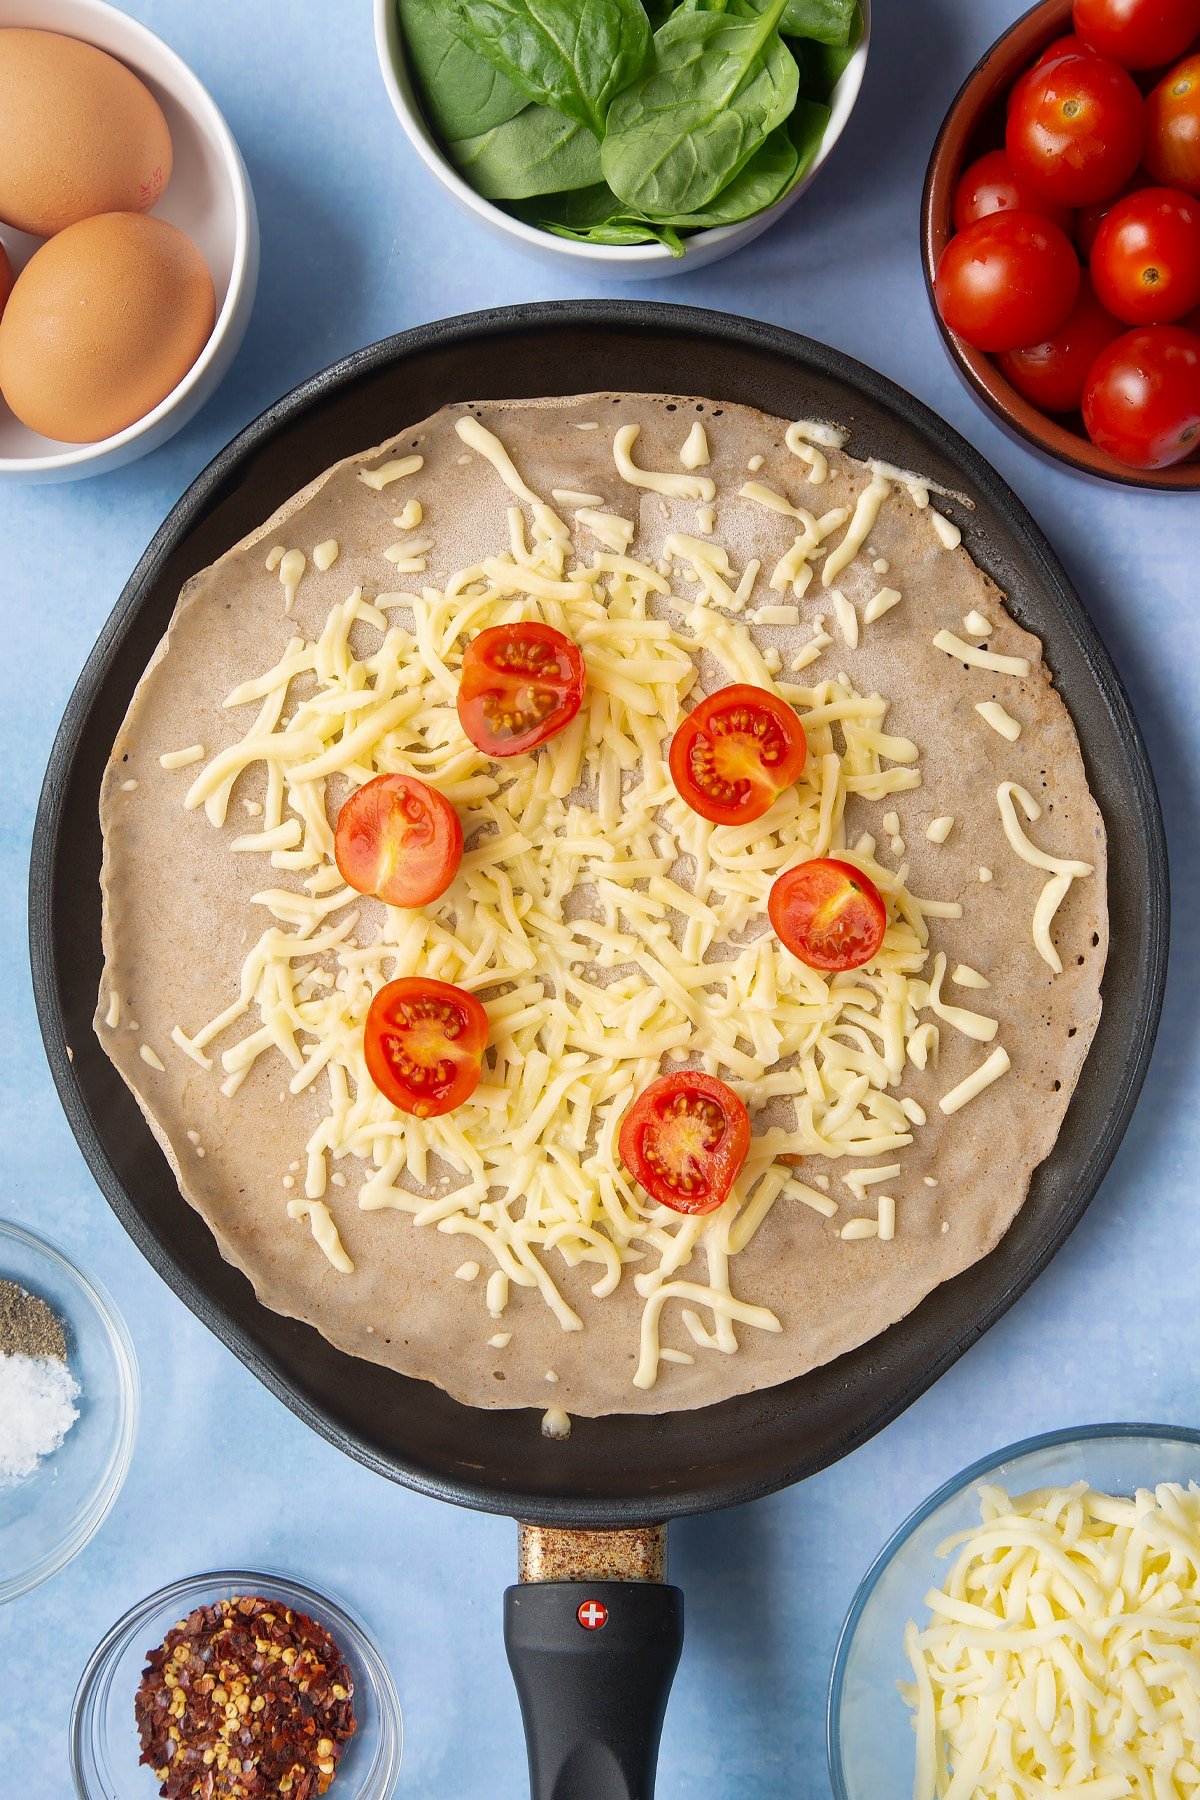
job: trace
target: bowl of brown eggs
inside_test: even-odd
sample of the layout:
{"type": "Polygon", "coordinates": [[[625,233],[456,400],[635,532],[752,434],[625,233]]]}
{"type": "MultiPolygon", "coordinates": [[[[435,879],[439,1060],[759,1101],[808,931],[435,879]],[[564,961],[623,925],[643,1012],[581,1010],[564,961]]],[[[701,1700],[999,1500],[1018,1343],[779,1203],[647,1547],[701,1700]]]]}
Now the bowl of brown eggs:
{"type": "Polygon", "coordinates": [[[209,93],[177,55],[144,26],[100,0],[0,0],[0,477],[62,481],[110,469],[156,448],[190,419],[223,379],[245,335],[257,283],[259,244],[254,198],[237,145],[209,93]]]}

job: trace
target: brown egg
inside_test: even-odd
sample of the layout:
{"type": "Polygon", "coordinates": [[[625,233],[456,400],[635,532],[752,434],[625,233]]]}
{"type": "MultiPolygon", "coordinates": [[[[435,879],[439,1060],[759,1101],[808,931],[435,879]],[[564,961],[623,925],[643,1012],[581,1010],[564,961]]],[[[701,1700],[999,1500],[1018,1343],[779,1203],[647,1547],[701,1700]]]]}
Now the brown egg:
{"type": "Polygon", "coordinates": [[[160,218],[136,213],[110,213],[72,225],[42,246],[19,275],[0,321],[0,389],[13,412],[30,428],[49,437],[70,442],[90,442],[112,435],[143,417],[173,390],[197,359],[213,328],[215,305],[213,282],[196,246],[180,230],[160,218]]]}
{"type": "Polygon", "coordinates": [[[157,200],[170,180],[173,144],[159,103],[140,79],[112,56],[75,38],[37,29],[0,28],[0,221],[37,236],[50,236],[78,221],[104,212],[146,210],[157,200]]]}
{"type": "Polygon", "coordinates": [[[12,267],[2,244],[0,244],[0,315],[2,315],[14,282],[12,267]]]}

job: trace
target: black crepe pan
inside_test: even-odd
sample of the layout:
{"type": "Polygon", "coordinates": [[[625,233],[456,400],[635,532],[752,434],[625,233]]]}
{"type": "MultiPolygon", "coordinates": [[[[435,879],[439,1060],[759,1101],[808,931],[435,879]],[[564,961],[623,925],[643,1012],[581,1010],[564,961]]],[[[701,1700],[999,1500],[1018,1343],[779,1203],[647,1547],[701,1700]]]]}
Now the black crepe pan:
{"type": "Polygon", "coordinates": [[[648,1800],[665,1697],[681,1644],[681,1597],[661,1581],[660,1526],[675,1516],[740,1503],[812,1474],[866,1441],[929,1387],[1023,1292],[1059,1248],[1095,1193],[1125,1130],[1149,1062],[1166,973],[1168,883],[1163,825],[1145,746],[1114,666],[1043,534],[1006,484],[961,437],[908,393],[840,352],[772,326],[696,309],[595,300],[503,308],[424,326],[372,345],[305,382],[241,432],[180,498],[133,573],[81,674],[53,748],[37,815],[31,865],[30,938],[36,1004],[49,1062],[64,1108],[92,1172],[132,1239],[179,1296],[299,1417],[368,1467],[431,1496],[523,1520],[523,1567],[532,1584],[509,1589],[506,1634],[526,1720],[535,1800],[648,1800]],[[1035,1174],[1028,1199],[998,1248],[868,1344],[795,1381],[698,1411],[577,1421],[567,1442],[544,1439],[536,1415],[465,1408],[431,1385],[340,1353],[310,1327],[265,1310],[185,1202],[133,1099],[102,1052],[90,1026],[101,973],[98,796],[102,770],[135,686],[168,622],[180,587],[329,465],[458,400],[544,396],[615,389],[696,394],[750,404],[777,415],[830,417],[852,428],[850,451],[918,470],[976,503],[947,502],[976,560],[1004,589],[1016,620],[1038,635],[1079,732],[1090,782],[1109,829],[1111,941],[1099,1028],[1055,1148],[1035,1174]]]}

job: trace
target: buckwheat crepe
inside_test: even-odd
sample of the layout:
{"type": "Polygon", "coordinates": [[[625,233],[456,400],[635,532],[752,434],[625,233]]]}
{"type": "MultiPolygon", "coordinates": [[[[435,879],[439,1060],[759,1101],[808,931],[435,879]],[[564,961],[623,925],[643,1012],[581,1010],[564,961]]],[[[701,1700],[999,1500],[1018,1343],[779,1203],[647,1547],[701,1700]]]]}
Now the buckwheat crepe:
{"type": "MultiPolygon", "coordinates": [[[[704,424],[711,461],[697,472],[716,482],[715,533],[736,570],[762,562],[749,607],[793,599],[766,584],[797,536],[797,520],[738,494],[752,480],[817,516],[853,503],[873,477],[864,464],[830,448],[825,482],[785,444],[786,422],[744,407],[682,397],[601,394],[560,400],[449,407],[385,445],[334,467],[188,585],[121,728],[102,789],[105,965],[95,1029],[134,1094],[189,1201],[268,1307],[309,1322],[341,1349],[436,1383],[462,1402],[485,1407],[560,1407],[577,1416],[697,1407],[793,1378],[868,1340],[995,1246],[1024,1202],[1032,1173],[1054,1144],[1098,1019],[1107,941],[1104,825],[1089,790],[1075,730],[1036,640],[1014,624],[993,584],[905,483],[895,479],[862,548],[835,582],[861,622],[858,647],[846,643],[819,572],[798,604],[800,623],[747,625],[759,649],[780,651],[783,681],[812,686],[843,671],[858,692],[889,700],[885,730],[919,746],[920,786],[876,801],[850,796],[845,843],[871,833],[881,864],[907,864],[911,892],[961,904],[962,918],[930,918],[930,949],[987,977],[976,992],[944,981],[944,1001],[994,1016],[1010,1069],[949,1117],[938,1103],[995,1049],[943,1024],[937,1061],[906,1068],[900,1091],[924,1118],[882,1190],[896,1203],[894,1238],[841,1236],[848,1221],[875,1219],[881,1183],[848,1190],[844,1176],[870,1159],[808,1157],[796,1176],[837,1205],[831,1218],[784,1192],[729,1269],[734,1294],[775,1314],[777,1332],[736,1324],[736,1354],[703,1347],[670,1304],[659,1321],[664,1360],[652,1385],[634,1386],[645,1302],[632,1262],[611,1294],[595,1298],[596,1262],[569,1267],[550,1249],[543,1261],[584,1328],[566,1332],[536,1287],[512,1286],[502,1318],[490,1317],[481,1294],[492,1264],[478,1244],[392,1210],[360,1210],[356,1196],[372,1170],[352,1156],[331,1165],[344,1179],[322,1195],[354,1271],[339,1272],[286,1204],[305,1190],[305,1145],[328,1109],[320,1080],[293,1094],[283,1055],[262,1055],[232,1097],[223,1095],[221,1053],[253,1020],[207,1045],[208,1070],[176,1046],[235,999],[242,962],[268,921],[251,897],[265,888],[302,888],[305,872],[267,871],[265,857],[228,852],[267,792],[261,763],[239,776],[223,827],[182,803],[198,767],[162,767],[159,758],[195,744],[209,760],[247,730],[247,711],[224,707],[225,695],[277,662],[292,638],[318,639],[333,607],[360,585],[367,595],[444,587],[453,573],[507,548],[513,492],[454,429],[472,415],[498,436],[527,485],[567,520],[580,563],[601,547],[572,516],[582,494],[637,525],[629,556],[662,568],[668,535],[697,535],[697,501],[630,486],[613,461],[614,433],[637,423],[636,461],[645,469],[681,472],[680,449],[694,421],[704,424]],[[1035,948],[1031,923],[1048,875],[1013,852],[996,799],[1001,783],[1020,783],[1044,809],[1023,827],[1040,850],[1093,868],[1068,886],[1051,928],[1063,968],[1056,974],[1035,948]],[[992,623],[987,649],[1030,662],[1027,677],[967,665],[932,645],[976,610],[992,623]],[[427,569],[399,577],[383,556],[411,497],[423,505],[427,569]],[[299,547],[307,561],[288,613],[278,570],[266,567],[271,546],[299,547]],[[788,672],[820,612],[832,641],[803,673],[788,672]],[[421,470],[374,490],[359,473],[414,454],[421,470]],[[975,710],[995,700],[1021,728],[1012,742],[975,710]],[[868,625],[867,603],[886,585],[902,599],[868,625]],[[331,568],[318,569],[312,552],[332,540],[340,551],[331,568]],[[944,843],[926,837],[933,820],[954,818],[944,843]]],[[[357,943],[378,938],[386,908],[361,900],[357,943]]],[[[437,1196],[463,1180],[431,1164],[427,1192],[437,1196]]],[[[779,1115],[747,1095],[756,1131],[779,1115]]],[[[706,1277],[702,1244],[683,1273],[702,1285],[706,1277]]],[[[703,689],[731,676],[702,666],[703,689]]],[[[686,611],[697,591],[672,578],[686,611]]]]}

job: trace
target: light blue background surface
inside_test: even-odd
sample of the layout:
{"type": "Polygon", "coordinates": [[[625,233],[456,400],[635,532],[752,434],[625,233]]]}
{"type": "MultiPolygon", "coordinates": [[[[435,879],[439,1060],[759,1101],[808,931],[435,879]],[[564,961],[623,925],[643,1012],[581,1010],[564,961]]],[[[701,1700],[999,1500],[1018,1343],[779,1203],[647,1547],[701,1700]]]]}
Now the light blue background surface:
{"type": "MultiPolygon", "coordinates": [[[[0,487],[0,594],[4,648],[0,727],[0,1211],[54,1234],[110,1287],[136,1338],[145,1390],[140,1440],[128,1484],[103,1532],[65,1574],[0,1613],[0,1791],[19,1800],[65,1800],[65,1727],[79,1668],[116,1615],[155,1586],[205,1567],[272,1562],[350,1599],[378,1634],[400,1690],[408,1740],[400,1793],[458,1800],[508,1800],[526,1791],[518,1711],[501,1645],[499,1593],[514,1571],[514,1527],[418,1498],[358,1468],[300,1425],[188,1314],[132,1248],[84,1169],[44,1066],[27,973],[24,883],[35,800],[56,725],[80,666],[139,554],[180,491],[235,431],[292,384],[359,345],[420,321],[501,303],[624,290],[529,261],[461,222],[401,138],[376,69],[368,5],[315,0],[133,0],[129,7],[189,60],[226,114],[248,163],[262,221],[263,276],[248,339],[223,390],[179,437],[150,458],[110,475],[57,488],[0,487]]],[[[660,1795],[816,1800],[825,1794],[824,1699],[836,1632],[859,1577],[882,1540],[931,1487],[977,1456],[1031,1431],[1106,1417],[1197,1423],[1198,1254],[1194,916],[1200,657],[1196,588],[1200,501],[1086,484],[1007,441],[959,386],[938,344],[916,253],[919,186],[937,123],[968,67],[1017,12],[1017,0],[881,0],[866,88],[847,134],[814,189],[778,229],[714,269],[627,291],[766,318],[832,343],[886,372],[956,424],[1003,472],[1049,533],[1116,658],[1148,737],[1168,821],[1182,930],[1166,1017],[1142,1105],[1112,1172],[1075,1236],[1031,1292],[938,1385],[885,1433],[823,1476],[752,1507],[674,1527],[671,1568],[688,1593],[689,1633],[664,1735],[660,1795]]]]}

